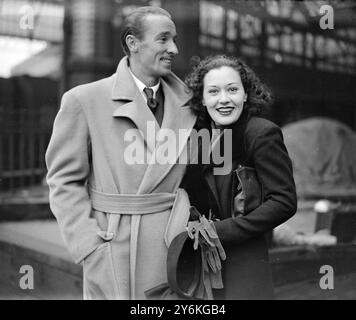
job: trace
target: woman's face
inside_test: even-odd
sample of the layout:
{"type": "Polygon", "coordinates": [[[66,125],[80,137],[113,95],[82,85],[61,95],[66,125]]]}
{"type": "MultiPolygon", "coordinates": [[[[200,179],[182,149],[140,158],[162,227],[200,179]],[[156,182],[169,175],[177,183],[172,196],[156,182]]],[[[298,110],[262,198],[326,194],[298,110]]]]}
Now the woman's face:
{"type": "Polygon", "coordinates": [[[243,105],[247,98],[239,73],[231,67],[223,66],[218,68],[210,70],[205,76],[203,80],[203,105],[205,105],[210,116],[217,126],[224,126],[232,124],[238,120],[243,110],[243,105]]]}

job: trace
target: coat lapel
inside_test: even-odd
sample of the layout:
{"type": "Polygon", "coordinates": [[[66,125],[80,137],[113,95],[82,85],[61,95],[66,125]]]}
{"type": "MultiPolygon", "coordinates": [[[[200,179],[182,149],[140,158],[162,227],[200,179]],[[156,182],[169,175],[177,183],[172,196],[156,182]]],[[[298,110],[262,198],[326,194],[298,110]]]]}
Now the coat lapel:
{"type": "Polygon", "coordinates": [[[112,91],[112,100],[120,102],[113,112],[113,117],[123,117],[131,119],[139,130],[145,142],[150,153],[148,157],[150,160],[138,191],[138,193],[150,193],[164,178],[176,163],[181,153],[186,150],[187,146],[188,135],[179,135],[179,129],[191,130],[195,124],[196,118],[192,111],[189,107],[184,107],[191,97],[183,82],[177,77],[173,73],[166,77],[161,78],[161,83],[164,96],[164,113],[161,129],[155,117],[149,109],[144,100],[128,70],[128,60],[126,56],[120,62],[116,74],[112,91]],[[167,139],[160,139],[166,136],[167,130],[175,137],[176,151],[174,157],[170,158],[168,163],[163,162],[159,163],[156,159],[161,159],[167,149],[167,139]]]}
{"type": "Polygon", "coordinates": [[[236,162],[237,160],[238,164],[244,164],[241,162],[245,162],[246,154],[247,150],[246,149],[247,147],[245,143],[245,133],[248,122],[250,118],[246,113],[242,113],[241,117],[239,119],[232,127],[232,160],[236,162]]]}
{"type": "MultiPolygon", "coordinates": [[[[244,135],[249,118],[247,114],[243,113],[239,120],[227,129],[232,129],[232,171],[237,168],[237,166],[245,161],[246,148],[244,139],[244,135]]],[[[208,164],[203,165],[202,172],[204,177],[218,207],[220,212],[222,212],[221,207],[226,204],[220,204],[219,190],[218,192],[217,188],[215,178],[213,174],[214,165],[212,161],[208,164]]],[[[215,140],[212,146],[212,151],[216,147],[222,137],[220,134],[219,139],[215,140]]],[[[226,189],[226,185],[231,179],[225,178],[222,185],[221,184],[222,189],[226,189]]]]}
{"type": "Polygon", "coordinates": [[[157,133],[157,140],[156,147],[152,158],[154,161],[148,167],[140,188],[144,192],[151,192],[160,183],[179,160],[179,156],[187,150],[187,143],[188,137],[196,121],[196,116],[194,115],[189,107],[184,107],[188,102],[191,97],[183,83],[173,74],[169,76],[161,79],[161,83],[164,95],[164,114],[161,128],[157,133]],[[175,143],[173,157],[170,157],[168,163],[162,162],[160,163],[156,160],[163,159],[169,143],[174,145],[175,143]],[[175,139],[167,143],[167,139],[161,139],[167,136],[168,131],[175,139]],[[179,133],[180,129],[187,130],[188,135],[180,135],[179,133]]]}
{"type": "MultiPolygon", "coordinates": [[[[213,142],[211,147],[209,156],[210,160],[211,161],[207,164],[203,164],[202,167],[202,173],[205,180],[213,196],[213,200],[215,203],[220,213],[221,210],[219,198],[214,175],[213,172],[214,166],[211,155],[213,151],[216,147],[219,142],[220,144],[220,140],[222,136],[223,135],[219,135],[213,142]]],[[[212,135],[212,132],[210,127],[210,135],[212,135]]]]}
{"type": "Polygon", "coordinates": [[[221,212],[221,208],[219,198],[218,191],[216,185],[215,178],[213,174],[213,168],[211,167],[207,167],[203,169],[203,171],[204,177],[209,188],[213,197],[212,201],[213,200],[219,212],[221,212]]]}
{"type": "Polygon", "coordinates": [[[113,117],[123,117],[131,119],[139,130],[151,154],[155,148],[155,137],[151,132],[159,132],[159,126],[156,119],[146,104],[142,95],[139,91],[132,77],[129,72],[127,62],[127,56],[120,61],[112,90],[112,100],[121,101],[121,102],[113,112],[113,117]]]}

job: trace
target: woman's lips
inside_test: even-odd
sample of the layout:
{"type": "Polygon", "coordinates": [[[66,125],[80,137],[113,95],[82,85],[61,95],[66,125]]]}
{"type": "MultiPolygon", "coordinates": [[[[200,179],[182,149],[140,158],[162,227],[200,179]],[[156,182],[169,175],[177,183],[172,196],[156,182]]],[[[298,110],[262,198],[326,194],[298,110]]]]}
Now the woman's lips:
{"type": "Polygon", "coordinates": [[[220,113],[218,114],[225,115],[230,115],[234,109],[233,107],[223,107],[215,109],[220,113]]]}

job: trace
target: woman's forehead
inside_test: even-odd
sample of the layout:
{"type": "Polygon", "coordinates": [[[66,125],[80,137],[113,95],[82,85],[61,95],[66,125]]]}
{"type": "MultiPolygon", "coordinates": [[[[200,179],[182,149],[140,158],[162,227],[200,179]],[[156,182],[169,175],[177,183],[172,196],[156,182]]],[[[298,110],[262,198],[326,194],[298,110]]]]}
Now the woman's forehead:
{"type": "Polygon", "coordinates": [[[241,78],[239,72],[233,68],[229,66],[223,66],[216,68],[212,69],[208,72],[206,74],[204,77],[204,84],[206,85],[210,85],[214,83],[222,83],[226,84],[235,82],[237,83],[241,83],[241,78]]]}

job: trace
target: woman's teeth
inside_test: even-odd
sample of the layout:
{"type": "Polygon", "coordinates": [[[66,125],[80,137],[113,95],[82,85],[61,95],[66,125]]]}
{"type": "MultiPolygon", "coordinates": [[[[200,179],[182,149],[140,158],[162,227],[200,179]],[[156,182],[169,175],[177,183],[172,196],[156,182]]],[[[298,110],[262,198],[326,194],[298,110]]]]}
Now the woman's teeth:
{"type": "Polygon", "coordinates": [[[234,108],[228,107],[226,108],[221,108],[217,109],[218,112],[223,115],[228,115],[232,113],[230,112],[232,112],[234,108]]]}

